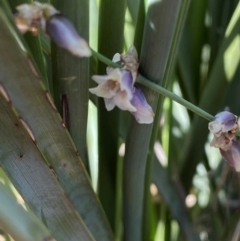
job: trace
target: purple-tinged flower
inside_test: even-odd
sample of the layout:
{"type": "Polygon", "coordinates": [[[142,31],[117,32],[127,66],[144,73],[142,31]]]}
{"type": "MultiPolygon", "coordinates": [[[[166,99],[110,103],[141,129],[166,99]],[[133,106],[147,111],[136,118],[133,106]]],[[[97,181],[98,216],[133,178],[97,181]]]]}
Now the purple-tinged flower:
{"type": "Polygon", "coordinates": [[[116,106],[120,108],[120,109],[130,111],[134,116],[137,122],[143,124],[149,124],[153,122],[154,114],[151,107],[147,102],[143,93],[139,87],[133,87],[136,80],[138,67],[139,65],[137,56],[137,52],[134,46],[129,48],[126,54],[122,54],[116,53],[113,57],[113,62],[120,64],[122,67],[121,69],[108,66],[106,70],[107,75],[101,76],[96,75],[91,78],[100,85],[95,88],[89,89],[90,92],[104,98],[105,106],[108,111],[112,110],[116,106]]]}
{"type": "Polygon", "coordinates": [[[82,38],[79,35],[71,22],[61,14],[55,14],[49,18],[46,22],[45,32],[46,32],[57,45],[67,50],[73,54],[74,55],[81,57],[90,57],[91,55],[91,51],[86,41],[82,38]]]}
{"type": "Polygon", "coordinates": [[[52,5],[48,4],[44,4],[34,1],[36,2],[34,2],[30,4],[22,4],[17,6],[16,8],[18,12],[15,17],[15,20],[18,28],[19,28],[21,32],[25,33],[27,28],[27,31],[31,31],[32,32],[37,33],[39,28],[41,27],[41,28],[45,29],[46,19],[55,14],[59,13],[52,5]],[[23,29],[25,30],[23,32],[22,28],[23,29]]]}
{"type": "Polygon", "coordinates": [[[104,98],[106,109],[109,111],[113,109],[116,106],[123,110],[134,111],[136,111],[136,108],[130,102],[133,96],[133,81],[132,76],[130,71],[116,68],[117,69],[112,70],[109,75],[103,75],[105,76],[97,75],[92,76],[92,79],[99,84],[97,87],[89,89],[90,92],[97,95],[97,96],[102,97],[104,98]]]}
{"type": "Polygon", "coordinates": [[[240,146],[238,142],[234,139],[235,135],[238,130],[239,129],[237,119],[239,118],[233,114],[227,111],[223,111],[218,114],[214,117],[213,121],[209,123],[209,129],[214,135],[214,137],[210,144],[212,146],[219,148],[220,152],[223,157],[228,163],[230,166],[234,167],[236,171],[240,172],[240,146]]]}
{"type": "Polygon", "coordinates": [[[219,136],[223,133],[231,132],[232,133],[236,133],[237,129],[238,129],[237,120],[237,116],[233,115],[232,113],[227,111],[223,111],[223,112],[218,113],[214,118],[212,122],[209,123],[209,129],[214,135],[218,137],[219,136]]]}
{"type": "Polygon", "coordinates": [[[141,124],[149,124],[153,122],[154,116],[155,115],[151,107],[147,102],[145,97],[142,91],[139,87],[135,86],[134,89],[133,93],[133,97],[131,101],[131,103],[136,109],[136,111],[135,112],[131,112],[134,116],[137,122],[141,124]]]}
{"type": "Polygon", "coordinates": [[[220,152],[223,157],[228,163],[231,166],[238,172],[240,171],[240,146],[238,142],[234,140],[233,139],[231,147],[227,150],[224,150],[220,149],[220,152]]]}
{"type": "Polygon", "coordinates": [[[231,113],[227,111],[223,111],[218,114],[214,117],[213,121],[209,123],[209,129],[214,135],[214,137],[210,144],[212,146],[223,149],[223,150],[227,150],[231,147],[232,143],[232,139],[233,140],[238,129],[237,118],[237,116],[236,116],[231,113]]]}
{"type": "Polygon", "coordinates": [[[82,38],[79,35],[71,22],[57,11],[52,5],[48,4],[43,4],[38,2],[34,2],[30,4],[22,4],[17,7],[18,13],[15,17],[15,21],[17,26],[22,33],[25,33],[26,31],[30,31],[36,34],[38,33],[39,28],[42,28],[51,38],[57,45],[67,50],[74,55],[81,57],[87,57],[91,56],[91,51],[86,41],[82,38]]]}

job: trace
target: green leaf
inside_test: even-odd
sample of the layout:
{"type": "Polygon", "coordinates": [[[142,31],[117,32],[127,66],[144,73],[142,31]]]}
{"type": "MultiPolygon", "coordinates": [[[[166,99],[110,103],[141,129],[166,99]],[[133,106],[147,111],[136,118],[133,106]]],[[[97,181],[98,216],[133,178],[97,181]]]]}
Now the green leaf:
{"type": "Polygon", "coordinates": [[[18,204],[16,198],[6,190],[6,187],[0,182],[0,226],[3,230],[11,235],[15,240],[22,241],[30,241],[34,240],[37,241],[41,241],[45,240],[54,241],[49,232],[43,224],[38,220],[36,216],[31,213],[27,212],[23,207],[18,204]]]}
{"type": "MultiPolygon", "coordinates": [[[[40,37],[38,35],[34,36],[30,33],[26,33],[24,36],[24,38],[30,51],[35,63],[36,64],[41,75],[43,77],[44,83],[48,90],[49,90],[50,87],[47,78],[46,65],[45,61],[41,47],[40,41],[40,37]]],[[[12,9],[13,13],[16,13],[16,7],[21,4],[30,3],[33,1],[31,0],[9,0],[10,5],[12,9]]]]}
{"type": "Polygon", "coordinates": [[[0,26],[0,30],[4,37],[0,38],[0,50],[1,54],[0,71],[0,83],[2,87],[7,93],[12,104],[19,115],[24,121],[28,130],[41,153],[53,168],[57,175],[60,183],[76,209],[80,214],[89,229],[97,240],[112,240],[113,237],[99,202],[92,188],[87,174],[84,168],[76,148],[73,143],[66,128],[59,115],[54,105],[48,92],[43,87],[41,80],[37,77],[29,58],[24,50],[19,46],[22,46],[20,40],[16,38],[11,31],[11,26],[1,10],[0,15],[2,23],[0,26]]]}
{"type": "Polygon", "coordinates": [[[200,237],[199,236],[194,229],[194,227],[190,220],[189,214],[185,206],[184,197],[181,197],[181,195],[178,190],[177,185],[171,178],[166,168],[163,167],[155,157],[154,159],[154,163],[152,171],[153,171],[153,180],[167,205],[172,214],[177,221],[183,232],[186,238],[186,240],[196,241],[200,241],[200,237]]]}
{"type": "MultiPolygon", "coordinates": [[[[142,240],[142,215],[144,191],[144,182],[146,167],[147,156],[152,129],[152,125],[140,125],[132,118],[129,129],[126,145],[126,151],[124,163],[124,182],[123,187],[124,213],[124,240],[128,241],[133,240],[142,240]]],[[[146,19],[144,35],[140,60],[140,73],[151,80],[156,83],[161,84],[169,55],[171,43],[180,5],[180,1],[176,2],[163,1],[161,2],[154,2],[149,7],[146,19]]],[[[147,99],[155,112],[156,110],[158,99],[158,93],[144,87],[143,90],[147,99]]]]}
{"type": "MultiPolygon", "coordinates": [[[[240,18],[239,18],[235,25],[230,34],[224,38],[216,60],[213,67],[208,79],[207,84],[202,94],[200,102],[199,107],[214,115],[223,108],[223,101],[227,92],[229,85],[229,80],[226,72],[224,66],[224,56],[228,47],[239,33],[240,25],[240,18]],[[208,101],[211,96],[211,102],[208,101]]],[[[199,116],[195,116],[191,126],[191,129],[189,135],[185,144],[184,154],[182,158],[182,162],[184,165],[181,173],[183,184],[186,188],[187,191],[191,185],[191,181],[195,171],[196,166],[200,161],[203,155],[204,151],[204,144],[206,140],[208,133],[207,122],[199,116]]],[[[238,51],[237,54],[232,57],[239,58],[238,51]]]]}
{"type": "MultiPolygon", "coordinates": [[[[148,240],[150,235],[149,233],[153,225],[150,224],[149,219],[149,210],[151,207],[151,200],[149,190],[151,184],[152,178],[152,170],[154,154],[153,150],[154,146],[156,140],[159,127],[159,124],[162,112],[162,108],[164,98],[159,98],[158,103],[153,129],[150,141],[148,158],[147,160],[147,164],[145,178],[145,196],[144,203],[143,230],[143,234],[144,240],[148,240]]],[[[183,27],[185,22],[187,10],[188,10],[189,2],[188,0],[182,2],[180,8],[179,12],[178,19],[175,30],[168,60],[162,84],[163,86],[167,86],[169,79],[172,74],[175,64],[179,45],[182,33],[183,27]]],[[[171,152],[169,152],[169,160],[171,152]]],[[[168,134],[171,135],[171,133],[168,134]]]]}
{"type": "Polygon", "coordinates": [[[127,0],[127,4],[129,11],[131,15],[132,21],[133,19],[133,24],[136,26],[138,24],[139,20],[139,7],[141,3],[139,3],[144,1],[141,0],[127,0]]]}
{"type": "MultiPolygon", "coordinates": [[[[98,101],[98,119],[99,141],[98,139],[99,147],[99,170],[98,191],[99,197],[107,216],[111,226],[114,231],[115,225],[116,190],[117,163],[118,153],[119,116],[119,111],[116,107],[111,113],[106,110],[104,100],[99,98],[98,101]]],[[[124,21],[126,5],[126,0],[119,1],[105,0],[101,0],[99,10],[99,28],[98,51],[111,59],[115,53],[123,53],[123,41],[124,21]]],[[[98,74],[106,75],[106,65],[100,62],[99,61],[98,70],[98,74]]]]}
{"type": "MultiPolygon", "coordinates": [[[[89,71],[89,58],[79,58],[72,55],[65,50],[58,47],[53,44],[54,48],[52,52],[52,59],[53,69],[52,73],[54,89],[55,90],[54,99],[67,127],[84,163],[87,171],[89,168],[86,145],[86,131],[87,127],[88,105],[89,93],[88,89],[89,71]]],[[[89,1],[83,0],[73,0],[69,1],[56,1],[56,8],[64,14],[74,25],[76,29],[83,38],[88,42],[89,30],[89,1]]]]}
{"type": "MultiPolygon", "coordinates": [[[[51,170],[47,165],[36,146],[30,138],[24,127],[16,115],[11,109],[11,104],[6,101],[1,94],[0,99],[0,106],[1,110],[0,117],[0,147],[1,145],[0,154],[0,164],[24,199],[38,218],[40,218],[48,228],[54,237],[58,240],[71,240],[73,241],[82,236],[85,240],[93,241],[94,240],[80,217],[62,190],[57,180],[54,176],[51,170]]],[[[16,215],[9,212],[7,220],[15,217],[16,215]]],[[[33,230],[29,228],[31,234],[38,233],[35,227],[33,230]]],[[[2,201],[0,206],[6,209],[10,208],[12,206],[2,205],[2,201]]],[[[21,220],[19,224],[25,225],[28,223],[22,223],[27,220],[21,220]]]]}

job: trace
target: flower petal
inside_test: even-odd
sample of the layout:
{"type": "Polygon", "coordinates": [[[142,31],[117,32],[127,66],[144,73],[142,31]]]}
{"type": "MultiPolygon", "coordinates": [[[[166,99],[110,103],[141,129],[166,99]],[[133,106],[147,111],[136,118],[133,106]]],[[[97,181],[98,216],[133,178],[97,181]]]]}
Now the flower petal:
{"type": "Polygon", "coordinates": [[[221,135],[221,131],[223,127],[223,126],[222,124],[214,121],[213,121],[209,123],[208,127],[211,132],[215,135],[221,135]]]}
{"type": "Polygon", "coordinates": [[[98,85],[97,87],[89,89],[90,92],[97,95],[97,96],[105,98],[111,98],[116,94],[119,89],[119,85],[116,81],[110,80],[108,80],[98,85]]]}
{"type": "MultiPolygon", "coordinates": [[[[119,63],[121,65],[120,55],[121,54],[117,53],[113,56],[112,61],[115,63],[119,63]]],[[[107,74],[109,74],[116,68],[110,67],[112,66],[107,66],[106,70],[107,74]]]]}
{"type": "Polygon", "coordinates": [[[139,87],[135,87],[133,94],[133,97],[131,101],[132,105],[138,110],[136,112],[132,112],[132,113],[137,121],[138,123],[145,124],[149,124],[153,122],[154,117],[154,113],[151,107],[147,102],[145,97],[143,93],[139,87]]]}
{"type": "Polygon", "coordinates": [[[129,98],[128,97],[128,93],[125,91],[120,91],[114,96],[114,100],[116,107],[117,105],[120,109],[125,110],[127,110],[131,112],[135,112],[137,110],[131,103],[129,98]]]}
{"type": "Polygon", "coordinates": [[[133,85],[133,78],[131,72],[127,70],[123,70],[121,71],[122,73],[122,78],[120,86],[120,88],[123,92],[123,90],[127,92],[127,97],[128,99],[132,99],[133,85]]]}
{"type": "Polygon", "coordinates": [[[42,4],[38,3],[40,4],[22,4],[17,6],[16,8],[18,12],[18,15],[23,18],[27,21],[30,26],[34,20],[35,22],[39,21],[42,17],[42,4]]]}
{"type": "Polygon", "coordinates": [[[91,56],[91,51],[86,41],[82,38],[79,35],[71,22],[61,14],[55,14],[49,18],[46,23],[46,27],[45,31],[57,45],[65,49],[66,49],[74,55],[81,57],[87,57],[91,56]]]}
{"type": "Polygon", "coordinates": [[[120,56],[122,56],[118,53],[117,53],[113,56],[112,60],[115,64],[116,63],[120,61],[120,56]]]}
{"type": "MultiPolygon", "coordinates": [[[[22,34],[23,34],[30,30],[31,28],[28,23],[28,21],[24,18],[18,15],[15,15],[15,22],[17,27],[22,34]]],[[[37,27],[36,30],[37,32],[37,27]]]]}
{"type": "Polygon", "coordinates": [[[225,151],[221,149],[220,148],[220,152],[223,157],[228,163],[230,166],[234,167],[234,168],[238,173],[240,170],[240,146],[238,142],[234,140],[233,139],[231,148],[230,148],[226,151],[225,151]]]}
{"type": "Polygon", "coordinates": [[[230,139],[223,134],[219,136],[220,137],[214,136],[214,137],[210,144],[210,146],[212,146],[216,148],[220,148],[224,150],[228,150],[231,146],[232,144],[232,139],[230,139]]]}
{"type": "Polygon", "coordinates": [[[109,78],[109,76],[107,75],[93,75],[92,78],[96,83],[100,84],[108,80],[109,78]]]}
{"type": "Polygon", "coordinates": [[[114,98],[110,98],[110,99],[105,98],[104,100],[106,109],[109,111],[113,110],[116,105],[115,104],[114,98]]]}
{"type": "Polygon", "coordinates": [[[45,32],[46,23],[46,19],[47,19],[56,14],[59,13],[52,5],[48,4],[43,4],[36,1],[35,1],[30,4],[22,4],[17,6],[16,8],[18,12],[17,16],[20,18],[25,19],[25,20],[27,23],[29,28],[28,29],[29,31],[36,32],[39,27],[42,27],[45,32]]]}
{"type": "Polygon", "coordinates": [[[90,89],[90,91],[100,97],[107,98],[111,98],[119,92],[118,96],[114,100],[118,102],[116,105],[125,110],[126,108],[131,111],[135,110],[130,103],[131,98],[132,100],[132,95],[133,85],[132,76],[130,71],[126,70],[119,69],[117,68],[112,71],[109,75],[102,76],[100,75],[96,75],[92,77],[93,80],[99,84],[98,87],[90,89]],[[120,101],[124,101],[125,102],[121,105],[120,101]]]}

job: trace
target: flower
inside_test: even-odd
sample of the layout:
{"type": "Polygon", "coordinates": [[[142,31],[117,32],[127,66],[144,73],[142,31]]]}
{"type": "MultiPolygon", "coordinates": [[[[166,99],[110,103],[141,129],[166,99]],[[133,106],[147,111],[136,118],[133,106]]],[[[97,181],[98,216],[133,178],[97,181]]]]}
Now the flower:
{"type": "Polygon", "coordinates": [[[233,139],[231,147],[226,150],[224,150],[220,148],[220,152],[223,157],[228,163],[231,166],[238,172],[240,171],[240,146],[238,142],[234,140],[233,139]]]}
{"type": "Polygon", "coordinates": [[[237,116],[228,111],[225,111],[218,113],[214,118],[212,122],[209,123],[209,129],[214,135],[219,136],[223,133],[225,133],[231,131],[235,131],[236,133],[237,127],[237,116]]]}
{"type": "Polygon", "coordinates": [[[30,4],[22,4],[17,7],[18,13],[15,17],[15,21],[18,28],[23,33],[30,31],[37,34],[41,27],[51,38],[58,46],[63,48],[67,50],[74,55],[81,57],[87,57],[91,56],[91,51],[86,41],[82,38],[79,35],[71,22],[66,18],[50,4],[43,4],[38,2],[34,2],[30,4]]]}
{"type": "Polygon", "coordinates": [[[134,116],[138,123],[143,124],[143,123],[148,124],[152,123],[153,121],[154,115],[155,115],[151,107],[147,102],[145,97],[141,89],[138,86],[134,87],[133,96],[133,98],[131,99],[131,103],[136,109],[136,111],[135,112],[131,112],[134,116]]]}
{"type": "Polygon", "coordinates": [[[26,32],[26,30],[22,31],[21,30],[24,25],[24,29],[28,29],[28,31],[37,32],[40,27],[44,30],[45,29],[46,21],[49,17],[54,15],[55,14],[59,13],[52,5],[48,4],[44,4],[34,1],[36,2],[34,2],[30,4],[22,4],[16,7],[16,8],[18,12],[15,16],[15,20],[18,28],[19,28],[22,33],[26,32]]]}
{"type": "Polygon", "coordinates": [[[237,118],[238,117],[227,111],[223,111],[218,114],[214,117],[213,121],[209,123],[209,130],[214,134],[214,138],[210,144],[212,146],[226,150],[231,146],[232,140],[235,136],[235,134],[238,129],[237,118]]]}
{"type": "Polygon", "coordinates": [[[102,97],[104,98],[106,109],[109,111],[113,109],[116,106],[123,110],[136,111],[136,108],[131,104],[130,100],[131,100],[133,96],[132,92],[133,86],[133,81],[132,76],[130,71],[116,68],[108,75],[100,76],[102,75],[96,75],[92,76],[92,79],[99,84],[97,87],[89,89],[90,92],[97,95],[97,96],[102,97]]]}
{"type": "Polygon", "coordinates": [[[234,167],[237,172],[239,172],[240,170],[240,147],[239,143],[235,140],[235,135],[238,130],[239,129],[237,120],[237,116],[227,111],[223,111],[218,114],[214,117],[213,121],[209,123],[209,129],[214,135],[214,137],[210,144],[212,146],[219,148],[221,154],[223,158],[227,161],[230,166],[234,167]]]}
{"type": "Polygon", "coordinates": [[[100,76],[102,75],[96,75],[92,76],[92,79],[99,84],[97,87],[89,89],[90,92],[104,98],[105,105],[107,110],[110,111],[116,106],[120,109],[130,111],[134,116],[138,123],[144,124],[149,124],[153,122],[153,118],[154,114],[151,107],[148,104],[140,88],[132,86],[134,83],[131,71],[125,69],[121,69],[117,68],[110,71],[109,75],[100,76]]]}
{"type": "Polygon", "coordinates": [[[97,87],[89,89],[90,92],[104,98],[105,106],[108,111],[112,110],[116,106],[120,108],[120,109],[130,111],[133,115],[138,123],[143,124],[149,124],[153,122],[154,114],[151,107],[147,102],[145,97],[143,93],[139,87],[135,87],[134,84],[136,80],[139,63],[138,64],[137,52],[134,46],[131,46],[127,52],[128,53],[122,54],[116,53],[113,57],[113,62],[120,64],[123,68],[115,68],[108,66],[106,70],[107,74],[103,76],[95,75],[91,78],[99,84],[97,87]]]}

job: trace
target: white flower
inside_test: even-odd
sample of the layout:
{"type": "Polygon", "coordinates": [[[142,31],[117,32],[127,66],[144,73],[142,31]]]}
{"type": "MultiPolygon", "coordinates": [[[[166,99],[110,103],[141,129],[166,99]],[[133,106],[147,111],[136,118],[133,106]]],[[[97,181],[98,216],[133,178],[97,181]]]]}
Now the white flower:
{"type": "Polygon", "coordinates": [[[126,54],[122,54],[116,53],[113,57],[113,62],[120,64],[122,67],[121,69],[108,66],[106,70],[107,75],[103,76],[96,75],[91,78],[100,85],[95,88],[90,89],[90,92],[104,98],[106,108],[109,112],[111,110],[116,106],[120,108],[120,109],[130,111],[133,115],[138,123],[143,124],[149,124],[153,122],[154,114],[151,107],[147,102],[143,93],[139,87],[135,87],[134,84],[136,80],[138,67],[139,65],[137,56],[137,52],[134,46],[129,48],[126,54]]]}
{"type": "Polygon", "coordinates": [[[154,114],[151,107],[147,102],[145,98],[143,93],[139,87],[133,87],[133,79],[131,71],[124,69],[120,69],[116,68],[111,71],[108,75],[101,76],[97,75],[93,76],[92,79],[99,84],[97,87],[89,89],[90,92],[104,98],[106,109],[109,111],[113,109],[116,105],[119,109],[130,111],[134,116],[138,123],[145,124],[149,124],[153,122],[154,114]]]}
{"type": "Polygon", "coordinates": [[[46,21],[47,19],[55,14],[59,13],[52,5],[48,4],[44,4],[34,1],[36,2],[34,2],[30,4],[22,4],[16,7],[18,14],[17,14],[15,19],[18,27],[18,23],[22,21],[25,21],[25,27],[28,27],[29,32],[33,29],[37,29],[41,27],[44,31],[45,29],[46,21]]]}
{"type": "Polygon", "coordinates": [[[109,75],[103,75],[105,76],[97,75],[93,76],[92,79],[99,84],[97,87],[89,89],[90,92],[97,95],[97,96],[102,97],[104,98],[105,102],[106,109],[109,111],[113,109],[116,106],[123,110],[134,111],[136,111],[136,108],[131,104],[130,100],[132,99],[133,95],[132,90],[133,92],[133,81],[132,76],[130,71],[116,68],[112,71],[111,71],[109,75]]]}
{"type": "Polygon", "coordinates": [[[218,114],[214,117],[213,121],[209,123],[209,129],[214,135],[214,137],[210,144],[210,145],[215,147],[219,149],[222,156],[228,163],[231,166],[238,172],[240,171],[240,146],[238,142],[234,139],[235,135],[239,128],[238,125],[237,120],[237,116],[227,111],[223,111],[218,114]]]}
{"type": "Polygon", "coordinates": [[[214,118],[212,122],[209,123],[209,129],[214,135],[219,136],[223,133],[229,132],[230,131],[234,131],[236,132],[238,126],[237,125],[237,116],[228,111],[224,111],[219,113],[214,117],[214,118]]]}
{"type": "Polygon", "coordinates": [[[214,117],[213,121],[209,123],[209,129],[214,135],[214,137],[210,145],[220,149],[226,150],[231,147],[232,141],[233,140],[238,129],[237,118],[237,116],[236,116],[231,113],[227,111],[223,111],[218,114],[214,117]]]}

